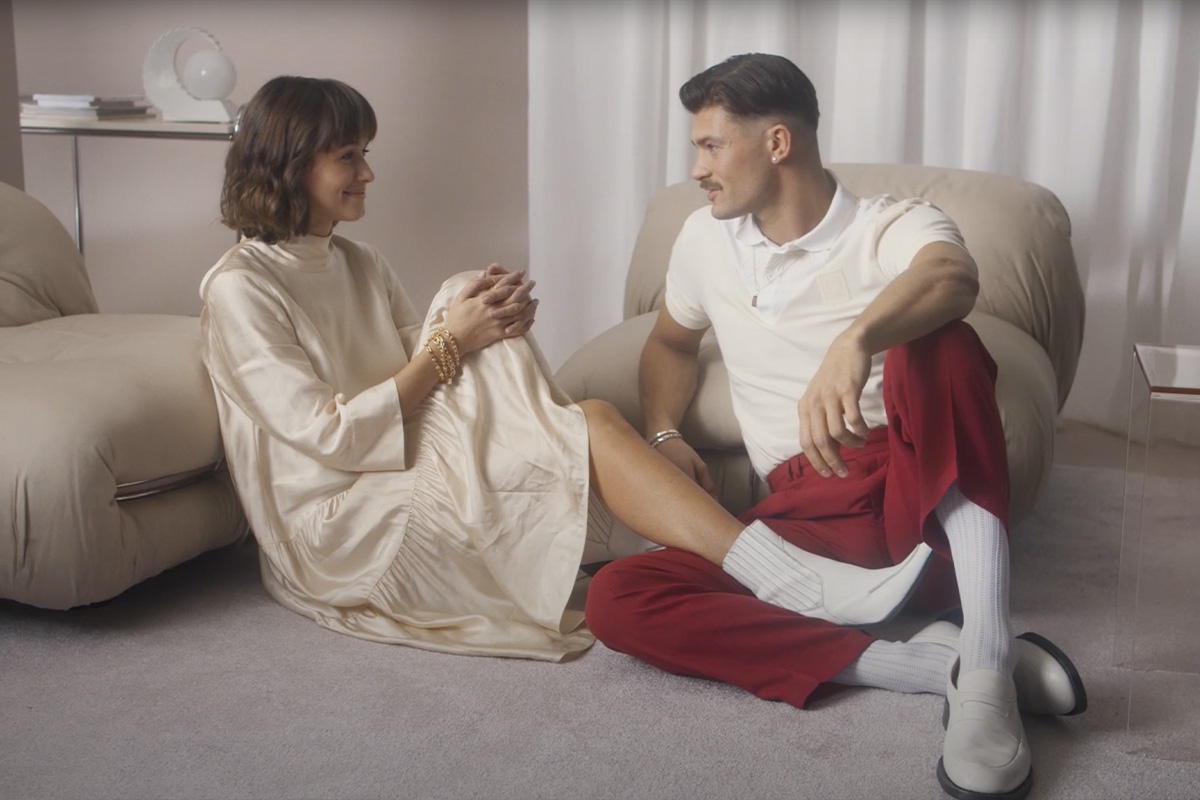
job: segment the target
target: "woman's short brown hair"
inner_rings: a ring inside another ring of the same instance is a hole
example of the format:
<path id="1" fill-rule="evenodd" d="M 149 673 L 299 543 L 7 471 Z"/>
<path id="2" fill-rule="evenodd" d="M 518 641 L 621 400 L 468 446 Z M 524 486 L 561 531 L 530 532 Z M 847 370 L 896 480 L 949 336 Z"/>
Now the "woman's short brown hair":
<path id="1" fill-rule="evenodd" d="M 220 204 L 223 223 L 244 235 L 270 244 L 308 233 L 309 207 L 304 181 L 316 154 L 327 149 L 374 138 L 378 126 L 373 108 L 357 90 L 337 80 L 280 75 L 261 86 L 243 110 L 227 156 Z"/>

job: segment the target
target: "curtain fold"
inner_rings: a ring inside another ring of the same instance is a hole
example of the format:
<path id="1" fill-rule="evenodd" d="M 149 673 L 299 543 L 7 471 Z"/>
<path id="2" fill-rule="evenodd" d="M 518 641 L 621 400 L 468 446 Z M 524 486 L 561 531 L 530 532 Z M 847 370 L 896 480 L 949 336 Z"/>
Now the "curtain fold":
<path id="1" fill-rule="evenodd" d="M 653 0 L 530 0 L 530 269 L 539 282 L 541 338 L 555 367 L 595 334 L 620 321 L 626 267 L 645 205 L 659 188 L 688 178 L 691 163 L 690 118 L 677 101 L 677 88 L 693 74 L 734 53 L 757 51 L 785 54 L 806 72 L 816 85 L 822 110 L 818 138 L 825 161 L 905 162 L 983 170 L 1022 177 L 1050 188 L 1063 201 L 1072 219 L 1074 244 L 1087 300 L 1088 319 L 1079 369 L 1065 415 L 1117 431 L 1125 430 L 1133 342 L 1200 344 L 1200 315 L 1191 309 L 1200 287 L 1200 168 L 1197 164 L 1200 57 L 1200 3 L 1189 0 Z"/>

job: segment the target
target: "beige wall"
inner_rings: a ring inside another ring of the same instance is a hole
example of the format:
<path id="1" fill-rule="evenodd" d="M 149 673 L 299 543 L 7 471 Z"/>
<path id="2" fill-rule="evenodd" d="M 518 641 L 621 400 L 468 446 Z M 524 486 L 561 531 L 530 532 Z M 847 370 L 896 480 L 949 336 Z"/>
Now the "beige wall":
<path id="1" fill-rule="evenodd" d="M 20 91 L 141 94 L 141 62 L 154 39 L 173 27 L 201 26 L 216 37 L 239 71 L 232 100 L 241 104 L 266 80 L 281 73 L 341 78 L 360 90 L 374 104 L 381 126 L 369 157 L 377 179 L 368 191 L 368 216 L 338 232 L 374 243 L 389 260 L 419 307 L 427 303 L 445 276 L 496 261 L 523 268 L 528 257 L 526 0 L 102 0 L 0 0 L 12 3 Z M 234 240 L 217 219 L 225 143 L 88 137 L 79 139 L 85 256 L 101 310 L 198 314 L 197 286 L 202 275 Z M 59 137 L 23 135 L 26 190 L 49 205 L 73 230 L 68 141 Z"/>
<path id="2" fill-rule="evenodd" d="M 19 132 L 16 65 L 12 21 L 12 0 L 0 0 L 0 181 L 20 188 L 24 187 L 21 141 Z"/>

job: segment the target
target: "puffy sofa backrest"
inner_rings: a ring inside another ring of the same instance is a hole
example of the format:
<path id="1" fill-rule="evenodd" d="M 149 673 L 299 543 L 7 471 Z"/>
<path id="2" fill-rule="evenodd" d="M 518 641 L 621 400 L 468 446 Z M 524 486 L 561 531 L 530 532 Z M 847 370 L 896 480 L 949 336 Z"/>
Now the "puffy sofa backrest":
<path id="1" fill-rule="evenodd" d="M 955 219 L 979 268 L 981 287 L 976 309 L 1007 321 L 1032 336 L 1047 353 L 1056 373 L 1060 409 L 1072 384 L 1083 334 L 1084 300 L 1070 241 L 1070 225 L 1067 213 L 1055 195 L 1044 187 L 1016 178 L 975 171 L 914 165 L 833 164 L 829 167 L 850 190 L 863 198 L 887 193 L 897 198 L 923 197 Z M 651 204 L 635 246 L 626 283 L 624 313 L 626 319 L 656 309 L 663 300 L 665 274 L 672 246 L 685 219 L 707 201 L 694 182 L 676 184 L 660 193 Z"/>
<path id="2" fill-rule="evenodd" d="M 25 193 L 4 183 L 0 183 L 0 327 L 12 327 L 57 317 L 97 312 L 97 305 L 82 259 L 71 237 L 48 209 Z"/>

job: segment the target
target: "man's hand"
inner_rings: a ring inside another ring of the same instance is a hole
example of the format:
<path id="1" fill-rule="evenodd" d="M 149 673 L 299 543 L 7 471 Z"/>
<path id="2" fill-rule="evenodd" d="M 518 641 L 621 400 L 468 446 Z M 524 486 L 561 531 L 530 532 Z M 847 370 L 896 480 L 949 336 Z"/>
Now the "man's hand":
<path id="1" fill-rule="evenodd" d="M 825 478 L 834 473 L 845 478 L 848 473 L 840 454 L 840 447 L 861 447 L 866 441 L 868 430 L 861 414 L 859 401 L 871 370 L 871 355 L 865 345 L 851 337 L 841 335 L 833 342 L 798 405 L 801 448 L 813 467 Z"/>
<path id="2" fill-rule="evenodd" d="M 664 441 L 655 448 L 686 475 L 691 478 L 706 492 L 716 498 L 716 488 L 710 476 L 706 465 L 693 448 L 681 438 L 677 437 Z"/>

